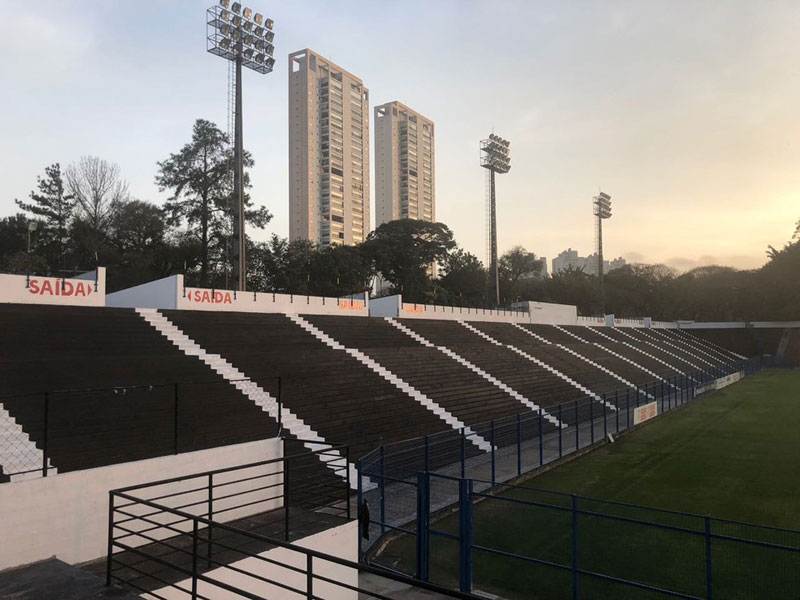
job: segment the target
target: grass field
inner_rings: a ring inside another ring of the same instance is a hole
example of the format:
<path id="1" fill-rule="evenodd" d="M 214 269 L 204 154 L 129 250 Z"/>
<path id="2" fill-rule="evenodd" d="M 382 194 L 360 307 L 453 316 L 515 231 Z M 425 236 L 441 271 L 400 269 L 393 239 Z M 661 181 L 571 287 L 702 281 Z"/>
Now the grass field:
<path id="1" fill-rule="evenodd" d="M 564 565 L 572 564 L 572 518 L 568 496 L 551 495 L 541 489 L 565 492 L 602 500 L 579 502 L 582 513 L 577 523 L 580 568 L 704 598 L 706 589 L 706 542 L 703 519 L 615 506 L 602 501 L 614 501 L 785 528 L 800 529 L 800 371 L 767 371 L 700 399 L 579 458 L 474 505 L 473 544 Z M 800 598 L 800 554 L 720 538 L 713 540 L 712 563 L 715 598 Z M 474 588 L 511 598 L 570 598 L 571 571 L 478 551 L 474 551 Z M 431 574 L 437 582 L 453 585 L 457 582 L 458 542 L 435 536 L 431 538 Z M 582 598 L 658 598 L 667 596 L 603 582 L 590 576 L 580 577 Z M 715 522 L 714 533 L 732 538 L 756 539 L 790 547 L 800 547 L 800 534 L 786 534 Z M 413 564 L 413 538 L 395 541 L 388 550 L 405 565 Z M 458 533 L 457 514 L 432 523 L 432 529 L 452 534 Z M 526 500 L 528 504 L 512 503 L 514 499 Z"/>

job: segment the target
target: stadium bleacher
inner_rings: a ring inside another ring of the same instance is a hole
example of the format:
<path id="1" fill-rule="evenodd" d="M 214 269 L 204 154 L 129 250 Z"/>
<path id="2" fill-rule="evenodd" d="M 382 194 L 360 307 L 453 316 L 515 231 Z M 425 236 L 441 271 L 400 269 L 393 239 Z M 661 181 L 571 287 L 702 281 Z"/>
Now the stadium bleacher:
<path id="1" fill-rule="evenodd" d="M 594 395 L 598 397 L 616 390 L 693 370 L 692 365 L 727 364 L 738 357 L 700 332 L 600 328 L 430 319 L 389 319 L 369 317 L 163 310 L 153 313 L 168 322 L 210 356 L 256 384 L 271 399 L 280 395 L 284 406 L 304 424 L 302 428 L 284 427 L 283 434 L 291 440 L 311 430 L 329 442 L 350 445 L 351 461 L 377 445 L 481 423 Z M 45 444 L 52 468 L 62 472 L 278 436 L 277 418 L 231 381 L 230 374 L 159 332 L 134 309 L 2 304 L 0 308 L 0 396 L 0 403 L 41 454 Z M 749 332 L 726 329 L 730 343 Z M 47 436 L 44 432 L 45 391 L 47 395 Z M 0 480 L 8 480 L 8 466 Z"/>

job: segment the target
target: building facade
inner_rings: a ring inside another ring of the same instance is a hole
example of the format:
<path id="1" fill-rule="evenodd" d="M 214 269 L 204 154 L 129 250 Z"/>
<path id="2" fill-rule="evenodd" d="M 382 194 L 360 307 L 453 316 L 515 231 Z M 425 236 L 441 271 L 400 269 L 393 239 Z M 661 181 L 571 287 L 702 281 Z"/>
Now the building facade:
<path id="1" fill-rule="evenodd" d="M 555 274 L 571 269 L 582 270 L 585 274 L 599 276 L 598 265 L 598 255 L 595 253 L 585 257 L 579 256 L 576 250 L 569 248 L 561 253 L 552 260 L 552 273 Z M 626 260 L 620 257 L 609 261 L 603 260 L 603 270 L 605 274 L 626 264 Z"/>
<path id="2" fill-rule="evenodd" d="M 399 102 L 395 101 L 374 107 L 375 152 L 376 227 L 389 221 L 406 218 L 435 222 L 436 218 L 435 211 L 435 145 L 434 122 Z"/>
<path id="3" fill-rule="evenodd" d="M 289 165 L 290 241 L 301 239 L 313 241 L 323 246 L 341 244 L 351 245 L 363 242 L 370 230 L 369 131 L 369 93 L 362 80 L 309 49 L 289 54 Z"/>

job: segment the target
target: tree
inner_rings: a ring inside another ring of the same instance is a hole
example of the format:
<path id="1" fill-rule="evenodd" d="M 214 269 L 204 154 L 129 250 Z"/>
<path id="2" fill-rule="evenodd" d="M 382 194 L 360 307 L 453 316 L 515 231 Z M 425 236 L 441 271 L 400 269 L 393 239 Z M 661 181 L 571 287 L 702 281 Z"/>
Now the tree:
<path id="1" fill-rule="evenodd" d="M 440 302 L 447 304 L 458 304 L 464 306 L 480 307 L 485 305 L 487 273 L 481 261 L 474 255 L 460 248 L 456 248 L 443 261 L 443 274 L 437 282 L 441 293 Z"/>
<path id="2" fill-rule="evenodd" d="M 32 202 L 28 203 L 15 199 L 16 204 L 24 210 L 42 219 L 42 230 L 38 232 L 39 244 L 48 266 L 48 272 L 57 273 L 62 269 L 68 241 L 67 231 L 74 212 L 75 202 L 74 196 L 66 192 L 59 162 L 45 168 L 45 177 L 37 177 L 37 191 L 31 191 L 29 195 Z"/>
<path id="3" fill-rule="evenodd" d="M 432 285 L 427 271 L 433 263 L 443 261 L 455 246 L 451 230 L 445 224 L 408 219 L 401 219 L 385 223 L 369 234 L 368 238 L 362 245 L 362 249 L 368 259 L 373 261 L 376 271 L 392 284 L 394 290 L 401 293 L 411 302 L 425 302 Z"/>
<path id="4" fill-rule="evenodd" d="M 81 219 L 96 232 L 102 232 L 107 224 L 114 203 L 128 199 L 128 184 L 121 178 L 119 166 L 94 156 L 84 156 L 76 163 L 69 166 L 65 172 L 66 186 L 70 195 L 74 197 L 78 207 Z"/>
<path id="5" fill-rule="evenodd" d="M 501 297 L 508 301 L 516 300 L 520 295 L 520 280 L 540 275 L 544 268 L 543 261 L 537 258 L 533 252 L 528 252 L 524 247 L 517 245 L 506 252 L 500 257 L 498 263 L 501 288 Z"/>
<path id="6" fill-rule="evenodd" d="M 184 222 L 192 229 L 199 226 L 197 235 L 200 245 L 200 285 L 207 286 L 213 259 L 218 264 L 226 257 L 225 246 L 230 237 L 230 220 L 231 214 L 233 158 L 228 137 L 212 122 L 199 119 L 194 122 L 192 140 L 164 161 L 157 163 L 159 168 L 155 181 L 161 191 L 169 190 L 172 194 L 164 206 L 169 225 L 176 226 Z M 264 228 L 272 217 L 265 207 L 252 208 L 249 195 L 245 192 L 246 222 L 258 228 Z M 254 164 L 251 154 L 244 152 L 243 159 L 245 168 L 252 168 Z M 246 171 L 243 183 L 245 191 L 251 187 L 249 175 Z"/>
<path id="7" fill-rule="evenodd" d="M 45 258 L 37 253 L 33 253 L 29 258 L 27 250 L 28 229 L 29 219 L 22 212 L 18 214 L 0 219 L 0 272 L 24 274 L 28 269 L 30 260 L 30 271 L 34 273 L 40 273 L 46 270 L 47 266 Z"/>

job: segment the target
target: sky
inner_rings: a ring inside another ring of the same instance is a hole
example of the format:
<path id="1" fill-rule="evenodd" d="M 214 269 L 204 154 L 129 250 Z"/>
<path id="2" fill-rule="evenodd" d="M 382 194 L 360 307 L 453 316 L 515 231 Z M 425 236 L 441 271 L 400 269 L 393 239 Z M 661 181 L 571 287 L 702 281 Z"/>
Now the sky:
<path id="1" fill-rule="evenodd" d="M 497 178 L 499 252 L 518 245 L 550 259 L 569 247 L 584 255 L 593 251 L 592 197 L 601 189 L 613 197 L 613 217 L 604 224 L 604 255 L 634 262 L 664 263 L 682 271 L 709 263 L 756 269 L 765 262 L 767 246 L 787 243 L 800 216 L 800 43 L 800 1 L 645 1 L 309 0 L 253 1 L 249 6 L 275 20 L 276 69 L 267 76 L 244 70 L 244 143 L 255 159 L 252 198 L 275 215 L 267 230 L 254 236 L 288 235 L 288 53 L 310 47 L 364 80 L 373 106 L 398 99 L 436 123 L 436 218 L 451 227 L 459 244 L 483 259 L 485 255 L 485 170 L 479 167 L 479 141 L 493 131 L 511 141 L 511 172 Z M 206 52 L 205 10 L 213 0 L 1 1 L 6 8 L 0 31 L 0 217 L 16 212 L 14 198 L 26 198 L 48 163 L 69 164 L 88 154 L 118 163 L 134 197 L 161 204 L 168 196 L 154 185 L 157 163 L 189 141 L 194 120 L 202 117 L 227 128 L 227 61 Z"/>

